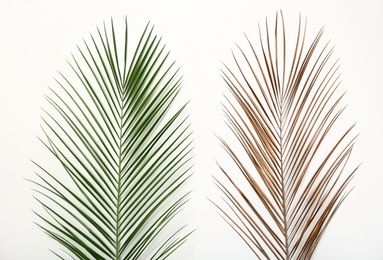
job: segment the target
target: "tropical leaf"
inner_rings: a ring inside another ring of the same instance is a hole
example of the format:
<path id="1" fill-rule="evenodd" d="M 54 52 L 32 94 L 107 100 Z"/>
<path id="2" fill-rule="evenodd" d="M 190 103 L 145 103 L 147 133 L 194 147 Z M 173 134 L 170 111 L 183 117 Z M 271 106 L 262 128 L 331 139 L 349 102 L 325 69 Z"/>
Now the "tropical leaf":
<path id="1" fill-rule="evenodd" d="M 170 225 L 189 197 L 182 187 L 191 174 L 191 132 L 185 110 L 186 104 L 177 109 L 171 108 L 180 90 L 181 80 L 174 62 L 170 61 L 160 38 L 153 34 L 153 27 L 146 27 L 134 50 L 128 41 L 128 27 L 126 19 L 121 34 L 116 30 L 112 19 L 109 27 L 105 25 L 89 38 L 73 57 L 67 77 L 62 72 L 46 98 L 48 106 L 44 111 L 42 127 L 46 137 L 40 139 L 61 167 L 52 169 L 47 163 L 37 163 L 36 197 L 46 212 L 35 212 L 42 220 L 37 224 L 51 237 L 65 247 L 65 252 L 54 250 L 54 254 L 62 259 L 66 256 L 77 259 L 164 259 L 184 243 L 190 233 L 185 234 L 184 227 L 175 228 Z"/>
<path id="2" fill-rule="evenodd" d="M 344 109 L 341 105 L 343 95 L 339 89 L 338 61 L 333 61 L 333 48 L 329 47 L 329 43 L 322 43 L 323 28 L 307 46 L 306 22 L 299 18 L 297 33 L 287 33 L 282 12 L 277 12 L 274 29 L 269 29 L 268 20 L 263 31 L 259 26 L 259 48 L 246 37 L 247 47 L 238 47 L 238 53 L 233 53 L 235 65 L 232 69 L 225 65 L 222 74 L 230 92 L 226 97 L 223 110 L 229 127 L 236 142 L 219 138 L 224 149 L 233 161 L 232 165 L 220 161 L 219 166 L 223 174 L 215 178 L 215 182 L 223 194 L 223 203 L 213 202 L 218 208 L 221 215 L 238 234 L 259 259 L 310 259 L 330 221 L 350 191 L 348 185 L 358 167 L 350 168 L 345 166 L 349 160 L 356 138 L 352 133 L 353 126 L 345 128 L 340 119 Z"/>

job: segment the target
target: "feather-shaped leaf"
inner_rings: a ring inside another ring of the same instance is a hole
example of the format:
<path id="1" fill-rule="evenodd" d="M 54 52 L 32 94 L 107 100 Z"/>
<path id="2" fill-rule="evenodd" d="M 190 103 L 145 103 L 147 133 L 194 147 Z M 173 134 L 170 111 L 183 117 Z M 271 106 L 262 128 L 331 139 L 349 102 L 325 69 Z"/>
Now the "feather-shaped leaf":
<path id="1" fill-rule="evenodd" d="M 225 178 L 215 178 L 216 183 L 224 195 L 223 199 L 225 203 L 214 203 L 223 217 L 239 235 L 259 259 L 310 259 L 331 219 L 349 192 L 348 185 L 356 169 L 349 170 L 346 166 L 355 142 L 355 137 L 352 133 L 353 126 L 345 128 L 338 122 L 344 109 L 341 105 L 342 94 L 337 90 L 340 82 L 337 62 L 332 59 L 333 50 L 328 44 L 322 44 L 323 28 L 309 44 L 306 38 L 306 23 L 299 18 L 299 24 L 295 38 L 286 33 L 282 12 L 276 14 L 275 29 L 270 29 L 266 19 L 265 31 L 259 27 L 259 49 L 246 37 L 248 44 L 246 48 L 238 46 L 238 54 L 233 54 L 236 66 L 230 68 L 226 65 L 221 72 L 231 94 L 227 96 L 224 108 L 227 124 L 240 145 L 220 139 L 223 147 L 236 165 L 234 169 L 220 163 L 220 168 Z"/>
<path id="2" fill-rule="evenodd" d="M 191 143 L 190 136 L 191 132 L 185 113 L 186 104 L 175 110 L 171 106 L 180 90 L 181 81 L 174 63 L 170 61 L 160 38 L 152 33 L 154 28 L 146 27 L 136 47 L 128 43 L 128 27 L 126 18 L 122 37 L 117 33 L 112 20 L 110 25 L 97 30 L 77 53 L 69 63 L 71 70 L 68 77 L 61 73 L 56 86 L 51 88 L 46 98 L 49 104 L 42 118 L 45 137 L 42 141 L 63 169 L 50 169 L 46 163 L 37 163 L 36 197 L 47 213 L 36 213 L 43 220 L 38 225 L 50 236 L 66 248 L 65 253 L 53 252 L 59 257 L 70 256 L 77 259 L 164 259 L 185 242 L 189 234 L 185 234 L 182 227 L 169 229 L 168 225 L 181 209 L 187 200 L 188 194 L 183 193 L 181 188 L 190 175 Z"/>

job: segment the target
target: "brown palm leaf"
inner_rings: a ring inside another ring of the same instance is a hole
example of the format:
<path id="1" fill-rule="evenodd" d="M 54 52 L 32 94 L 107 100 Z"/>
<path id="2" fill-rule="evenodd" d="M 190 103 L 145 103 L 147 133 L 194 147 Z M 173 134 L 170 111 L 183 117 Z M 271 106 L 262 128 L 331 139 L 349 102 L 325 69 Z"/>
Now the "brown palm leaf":
<path id="1" fill-rule="evenodd" d="M 224 204 L 214 203 L 223 217 L 241 237 L 259 259 L 310 259 L 331 219 L 350 191 L 348 185 L 358 167 L 350 169 L 345 166 L 349 160 L 356 138 L 352 132 L 353 126 L 345 128 L 340 119 L 344 109 L 341 105 L 343 95 L 338 88 L 340 83 L 338 69 L 338 62 L 332 59 L 333 50 L 328 43 L 322 43 L 323 27 L 309 45 L 307 45 L 306 24 L 300 17 L 297 32 L 291 39 L 286 29 L 282 12 L 276 14 L 274 30 L 270 29 L 267 20 L 264 31 L 259 28 L 259 50 L 246 38 L 249 45 L 245 49 L 238 46 L 238 54 L 233 54 L 236 66 L 232 69 L 225 65 L 223 77 L 232 95 L 227 95 L 224 110 L 228 125 L 238 143 L 219 138 L 224 148 L 234 163 L 234 168 L 219 163 L 224 178 L 214 178 L 223 195 Z"/>

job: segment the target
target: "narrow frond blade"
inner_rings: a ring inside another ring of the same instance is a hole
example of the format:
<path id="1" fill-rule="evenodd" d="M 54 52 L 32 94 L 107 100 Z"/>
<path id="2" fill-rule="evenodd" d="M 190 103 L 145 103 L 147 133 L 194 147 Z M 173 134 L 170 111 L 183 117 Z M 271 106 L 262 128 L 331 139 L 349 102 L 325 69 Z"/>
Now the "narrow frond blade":
<path id="1" fill-rule="evenodd" d="M 223 111 L 231 136 L 218 138 L 232 163 L 218 163 L 222 177 L 214 177 L 215 182 L 222 195 L 223 203 L 213 202 L 220 214 L 249 247 L 258 259 L 310 259 L 329 223 L 350 191 L 348 186 L 357 168 L 348 168 L 351 155 L 356 139 L 353 133 L 353 126 L 345 127 L 339 122 L 345 110 L 342 104 L 344 94 L 340 92 L 340 81 L 338 60 L 333 59 L 334 49 L 329 42 L 321 42 L 325 31 L 321 28 L 311 42 L 307 38 L 307 22 L 299 18 L 296 35 L 287 30 L 282 12 L 277 12 L 273 27 L 266 18 L 265 28 L 258 27 L 259 42 L 254 42 L 245 34 L 247 47 L 237 44 L 238 51 L 233 51 L 233 65 L 224 65 L 222 76 L 229 92 L 223 103 Z"/>
<path id="2" fill-rule="evenodd" d="M 184 187 L 191 174 L 192 162 L 192 133 L 187 112 L 187 103 L 177 108 L 173 107 L 181 89 L 181 76 L 160 38 L 154 34 L 154 28 L 148 23 L 136 45 L 129 43 L 128 25 L 126 17 L 121 32 L 112 19 L 100 28 L 79 46 L 69 62 L 69 73 L 60 73 L 46 98 L 47 106 L 43 109 L 42 124 L 43 137 L 39 138 L 56 163 L 54 167 L 45 162 L 35 162 L 37 180 L 32 180 L 36 199 L 41 205 L 43 212 L 35 211 L 40 221 L 37 225 L 49 236 L 62 245 L 64 251 L 52 250 L 53 254 L 61 259 L 151 259 L 163 259 L 170 255 L 186 241 L 190 234 L 185 227 L 171 227 L 188 200 L 189 192 L 184 191 Z"/>

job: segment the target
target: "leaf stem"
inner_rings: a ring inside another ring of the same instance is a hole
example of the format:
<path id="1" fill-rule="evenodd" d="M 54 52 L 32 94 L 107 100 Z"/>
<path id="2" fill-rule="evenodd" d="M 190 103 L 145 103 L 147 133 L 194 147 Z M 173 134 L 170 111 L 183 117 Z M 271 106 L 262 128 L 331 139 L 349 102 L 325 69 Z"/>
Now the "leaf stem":
<path id="1" fill-rule="evenodd" d="M 120 245 L 120 213 L 121 193 L 121 167 L 122 161 L 121 163 L 122 153 L 122 117 L 120 120 L 119 146 L 118 171 L 117 196 L 116 213 L 116 225 L 115 250 L 116 248 L 115 255 L 115 260 L 119 260 L 120 256 L 119 257 Z"/>
<path id="2" fill-rule="evenodd" d="M 285 253 L 286 257 L 285 260 L 289 260 L 290 259 L 289 252 L 289 243 L 288 234 L 287 215 L 285 185 L 285 180 L 284 165 L 283 161 L 284 157 L 283 133 L 283 128 L 284 124 L 283 119 L 283 93 L 282 91 L 282 96 L 280 100 L 280 104 L 279 106 L 280 110 L 279 112 L 280 142 L 280 167 L 281 173 L 282 195 L 282 203 L 283 225 L 283 233 L 285 240 Z"/>
<path id="3" fill-rule="evenodd" d="M 123 93 L 120 93 L 121 103 L 120 101 L 119 131 L 118 157 L 117 189 L 117 193 L 116 214 L 116 228 L 115 247 L 116 251 L 115 252 L 115 260 L 119 260 L 120 258 L 120 222 L 121 192 L 121 184 L 122 168 L 122 164 L 123 136 L 123 121 L 124 109 L 123 99 L 124 101 Z M 122 82 L 121 86 L 124 86 L 124 83 Z"/>

